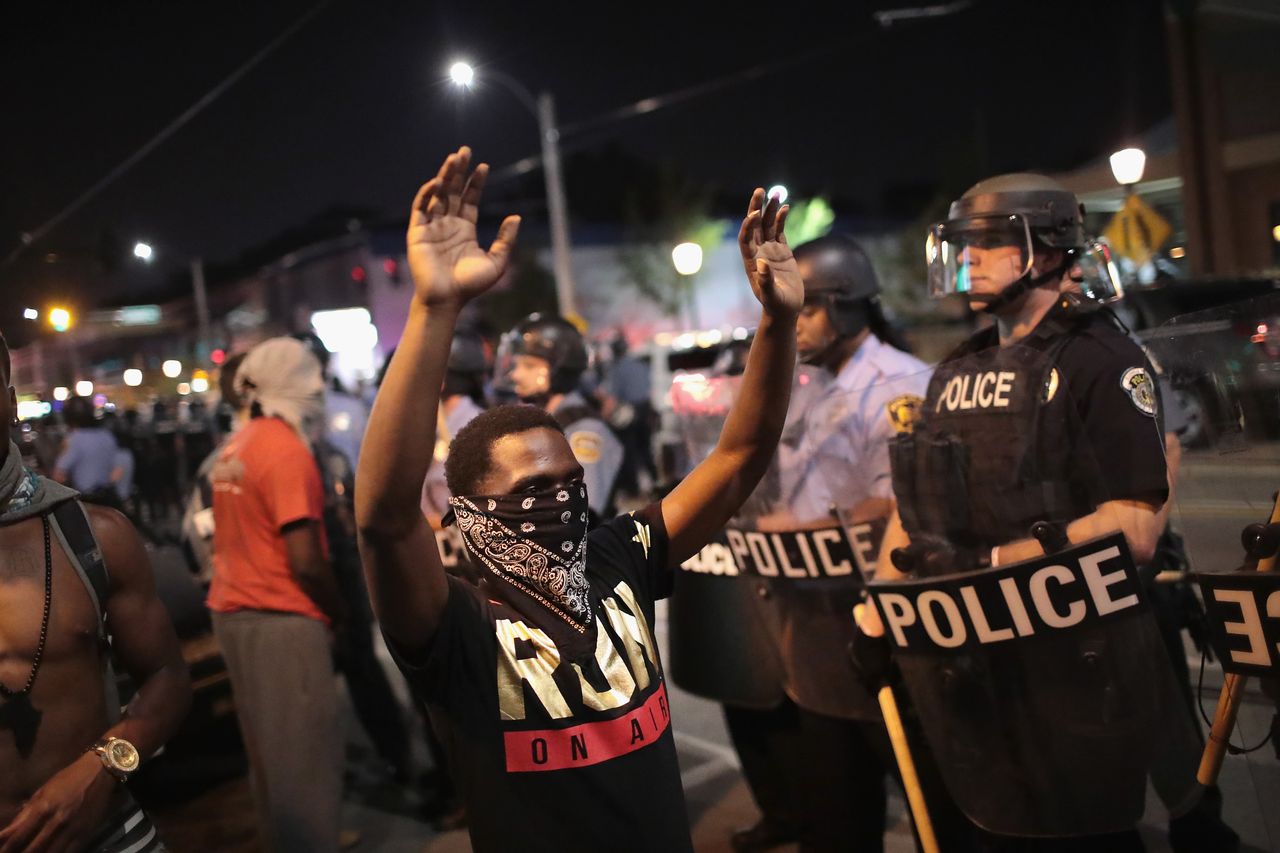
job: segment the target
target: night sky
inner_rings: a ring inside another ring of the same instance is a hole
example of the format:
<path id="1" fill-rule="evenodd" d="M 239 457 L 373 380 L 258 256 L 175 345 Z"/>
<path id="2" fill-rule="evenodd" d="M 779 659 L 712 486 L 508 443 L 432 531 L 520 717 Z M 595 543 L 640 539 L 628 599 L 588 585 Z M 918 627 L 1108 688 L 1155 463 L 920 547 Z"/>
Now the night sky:
<path id="1" fill-rule="evenodd" d="M 461 96 L 444 78 L 449 59 L 461 55 L 555 93 L 561 126 L 574 125 L 632 102 L 763 66 L 764 76 L 644 115 L 565 136 L 566 169 L 574 220 L 619 221 L 631 193 L 661 170 L 702 189 L 725 213 L 756 185 L 784 182 L 799 196 L 825 192 L 842 215 L 908 219 L 939 193 L 955 193 L 986 174 L 1019 169 L 1064 170 L 1112 151 L 1171 112 L 1161 4 L 1156 0 L 1093 2 L 979 0 L 950 16 L 879 26 L 871 14 L 908 3 L 774 4 L 763 14 L 752 4 L 615 4 L 329 1 L 288 41 L 121 178 L 0 272 L 0 301 L 74 295 L 83 301 L 119 302 L 153 293 L 194 253 L 224 263 L 328 211 L 394 221 L 444 153 L 465 141 L 497 169 L 538 151 L 535 121 L 511 95 L 491 84 Z M 268 3 L 167 3 L 37 4 L 0 30 L 4 131 L 0 136 L 0 257 L 95 182 L 317 4 L 281 1 Z M 492 205 L 540 215 L 540 172 L 493 187 Z M 137 237 L 157 245 L 159 261 L 146 271 L 126 258 Z"/>

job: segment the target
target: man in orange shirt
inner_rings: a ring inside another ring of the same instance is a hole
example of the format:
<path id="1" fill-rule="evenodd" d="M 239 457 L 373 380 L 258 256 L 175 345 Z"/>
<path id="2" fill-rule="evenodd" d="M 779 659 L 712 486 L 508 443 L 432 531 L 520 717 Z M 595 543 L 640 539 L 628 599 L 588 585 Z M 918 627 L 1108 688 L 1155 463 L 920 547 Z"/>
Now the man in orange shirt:
<path id="1" fill-rule="evenodd" d="M 241 727 L 249 756 L 254 795 L 265 845 L 271 851 L 337 851 L 342 785 L 343 745 L 331 657 L 330 629 L 340 630 L 346 612 L 328 558 L 323 529 L 323 493 L 321 476 L 305 438 L 315 418 L 323 418 L 323 381 L 318 362 L 301 341 L 277 337 L 252 349 L 236 373 L 236 388 L 250 411 L 250 421 L 226 443 L 211 473 L 215 528 L 213 554 L 214 575 L 207 600 L 231 678 Z"/>

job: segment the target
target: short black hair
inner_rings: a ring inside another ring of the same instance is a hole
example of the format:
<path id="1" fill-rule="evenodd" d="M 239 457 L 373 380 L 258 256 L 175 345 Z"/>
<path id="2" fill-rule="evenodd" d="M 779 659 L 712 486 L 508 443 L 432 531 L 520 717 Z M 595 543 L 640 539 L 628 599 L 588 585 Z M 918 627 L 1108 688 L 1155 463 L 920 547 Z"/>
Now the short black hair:
<path id="1" fill-rule="evenodd" d="M 445 463 L 446 484 L 454 496 L 475 495 L 479 484 L 489 473 L 492 467 L 491 447 L 501 438 L 534 429 L 547 428 L 563 434 L 562 428 L 552 416 L 540 407 L 522 404 L 496 406 L 478 415 L 459 431 L 452 441 Z"/>
<path id="2" fill-rule="evenodd" d="M 219 378 L 219 387 L 222 399 L 233 409 L 238 411 L 243 405 L 243 401 L 235 389 L 235 379 L 237 371 L 247 355 L 247 351 L 227 357 L 220 369 Z"/>
<path id="3" fill-rule="evenodd" d="M 5 338 L 2 332 L 0 332 L 0 371 L 2 371 L 4 385 L 7 386 L 11 378 L 11 363 L 9 347 Z"/>

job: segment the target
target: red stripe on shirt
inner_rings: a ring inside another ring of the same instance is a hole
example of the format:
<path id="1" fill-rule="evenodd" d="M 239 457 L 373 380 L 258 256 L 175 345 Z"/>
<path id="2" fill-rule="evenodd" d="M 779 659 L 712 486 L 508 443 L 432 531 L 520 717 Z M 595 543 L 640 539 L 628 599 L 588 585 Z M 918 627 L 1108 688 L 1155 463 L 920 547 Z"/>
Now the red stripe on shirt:
<path id="1" fill-rule="evenodd" d="M 508 732 L 504 736 L 508 772 L 534 772 L 565 769 L 601 763 L 637 750 L 653 743 L 669 727 L 670 717 L 664 683 L 660 685 L 644 704 L 623 716 L 610 720 L 592 722 L 562 729 Z"/>

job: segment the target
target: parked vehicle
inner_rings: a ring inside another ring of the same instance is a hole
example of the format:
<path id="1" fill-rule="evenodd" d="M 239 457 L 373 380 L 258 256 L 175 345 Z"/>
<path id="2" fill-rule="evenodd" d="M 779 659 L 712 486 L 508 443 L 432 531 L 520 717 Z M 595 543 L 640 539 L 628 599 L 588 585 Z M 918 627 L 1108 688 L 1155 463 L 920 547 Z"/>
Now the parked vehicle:
<path id="1" fill-rule="evenodd" d="M 1144 343 L 1154 344 L 1158 364 L 1189 423 L 1181 436 L 1184 446 L 1198 446 L 1213 442 L 1223 430 L 1236 429 L 1241 425 L 1256 439 L 1280 438 L 1280 278 L 1233 278 L 1170 281 L 1128 290 L 1115 310 Z M 1202 366 L 1207 362 L 1224 365 L 1223 372 L 1206 373 Z M 1206 378 L 1209 374 L 1217 377 L 1212 384 Z"/>

